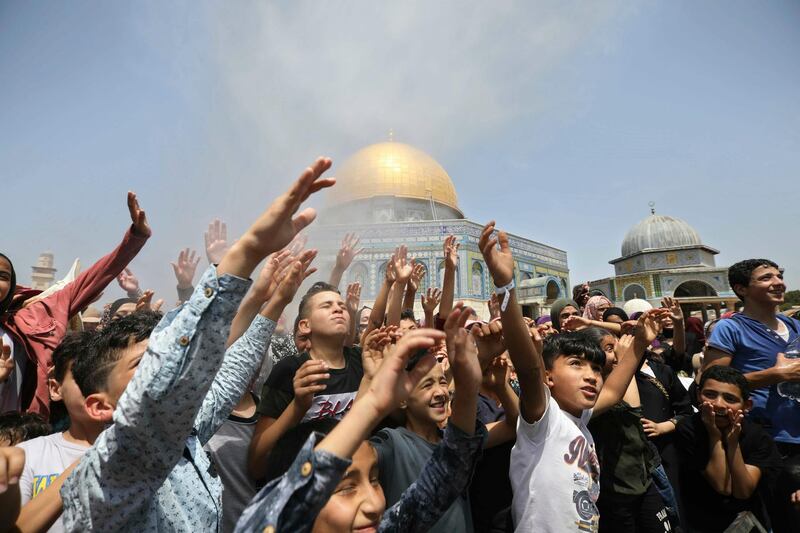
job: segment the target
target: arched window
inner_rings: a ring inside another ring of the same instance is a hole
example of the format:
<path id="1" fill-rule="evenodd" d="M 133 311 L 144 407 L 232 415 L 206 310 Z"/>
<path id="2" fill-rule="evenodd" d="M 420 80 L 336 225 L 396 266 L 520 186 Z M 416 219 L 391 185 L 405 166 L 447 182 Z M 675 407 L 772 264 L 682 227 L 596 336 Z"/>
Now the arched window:
<path id="1" fill-rule="evenodd" d="M 623 297 L 624 301 L 628 301 L 632 299 L 647 299 L 647 294 L 645 289 L 642 285 L 638 284 L 629 284 L 624 288 L 623 293 Z"/>
<path id="2" fill-rule="evenodd" d="M 429 285 L 429 277 L 431 273 L 426 262 L 418 260 L 417 262 L 425 267 L 425 272 L 420 280 L 419 285 L 417 290 L 417 294 L 420 295 L 424 293 L 427 289 Z"/>
<path id="3" fill-rule="evenodd" d="M 437 279 L 439 289 L 443 288 L 444 283 L 445 261 L 441 260 L 439 264 L 437 272 L 438 276 Z M 459 272 L 458 267 L 456 267 L 455 274 L 455 294 L 458 295 L 459 293 Z"/>
<path id="4" fill-rule="evenodd" d="M 483 298 L 485 292 L 484 273 L 483 268 L 479 261 L 474 261 L 472 267 L 472 277 L 471 275 L 472 289 L 473 293 Z"/>

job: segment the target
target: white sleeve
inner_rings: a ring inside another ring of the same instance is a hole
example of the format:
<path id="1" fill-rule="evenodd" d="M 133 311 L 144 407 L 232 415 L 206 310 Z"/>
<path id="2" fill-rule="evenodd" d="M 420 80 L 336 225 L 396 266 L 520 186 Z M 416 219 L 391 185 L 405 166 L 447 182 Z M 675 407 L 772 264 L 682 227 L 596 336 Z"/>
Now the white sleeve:
<path id="1" fill-rule="evenodd" d="M 560 410 L 560 408 L 557 403 L 551 396 L 549 388 L 545 388 L 546 404 L 546 408 L 540 419 L 530 423 L 524 420 L 522 415 L 518 416 L 517 425 L 517 439 L 524 438 L 531 445 L 536 446 L 543 443 L 551 427 L 555 422 Z"/>

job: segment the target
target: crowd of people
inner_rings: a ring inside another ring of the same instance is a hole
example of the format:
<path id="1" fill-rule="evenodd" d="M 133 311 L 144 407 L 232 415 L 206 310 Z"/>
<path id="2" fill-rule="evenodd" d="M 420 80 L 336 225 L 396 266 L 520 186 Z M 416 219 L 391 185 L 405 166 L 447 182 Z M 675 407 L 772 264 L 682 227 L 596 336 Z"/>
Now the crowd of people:
<path id="1" fill-rule="evenodd" d="M 800 404 L 781 385 L 800 383 L 800 359 L 790 357 L 800 334 L 800 321 L 778 313 L 786 289 L 780 267 L 769 259 L 746 259 L 729 268 L 729 282 L 743 306 L 705 324 L 672 298 L 630 314 L 586 284 L 575 287 L 572 298 L 553 302 L 550 316 L 527 317 L 517 300 L 515 262 L 507 235 L 491 222 L 484 227 L 478 244 L 495 286 L 486 317 L 454 298 L 459 243 L 454 235 L 443 239 L 443 286 L 421 290 L 425 269 L 400 245 L 391 258 L 372 307 L 362 307 L 359 283 L 341 284 L 360 248 L 357 235 L 346 235 L 329 276 L 313 267 L 317 255 L 302 234 L 317 214 L 301 205 L 312 195 L 336 184 L 324 175 L 332 161 L 320 157 L 239 236 L 230 242 L 223 222 L 213 221 L 206 234 L 207 267 L 197 275 L 200 257 L 186 248 L 173 264 L 179 304 L 170 310 L 150 291 L 143 291 L 128 266 L 153 234 L 135 194 L 127 194 L 131 223 L 119 245 L 69 283 L 41 293 L 18 284 L 10 253 L 0 259 L 0 531 L 116 531 L 329 532 L 410 531 L 463 532 L 717 532 L 800 531 Z M 115 279 L 128 295 L 96 311 L 92 305 Z M 413 314 L 418 295 L 424 317 Z"/>

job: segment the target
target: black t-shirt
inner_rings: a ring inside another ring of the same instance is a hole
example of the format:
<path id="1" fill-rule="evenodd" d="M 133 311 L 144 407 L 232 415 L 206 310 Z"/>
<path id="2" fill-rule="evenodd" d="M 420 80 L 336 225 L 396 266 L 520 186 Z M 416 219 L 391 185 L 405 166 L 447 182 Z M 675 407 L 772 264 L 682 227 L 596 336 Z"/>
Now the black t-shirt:
<path id="1" fill-rule="evenodd" d="M 717 493 L 706 480 L 703 474 L 710 457 L 707 431 L 701 419 L 701 414 L 697 413 L 680 421 L 676 430 L 676 444 L 680 458 L 679 469 L 683 517 L 689 531 L 698 532 L 717 532 L 725 530 L 733 521 L 738 513 L 744 511 L 751 511 L 763 525 L 767 525 L 760 496 L 768 485 L 773 481 L 780 468 L 780 457 L 772 438 L 757 424 L 745 418 L 739 443 L 744 463 L 761 468 L 761 478 L 757 488 L 750 500 L 740 500 Z"/>
<path id="2" fill-rule="evenodd" d="M 324 418 L 332 418 L 341 419 L 350 408 L 356 396 L 363 374 L 361 351 L 360 347 L 344 347 L 345 368 L 328 370 L 330 377 L 326 383 L 327 388 L 315 396 L 311 407 L 301 422 L 305 422 Z M 311 356 L 305 352 L 299 355 L 287 357 L 279 361 L 274 367 L 263 387 L 258 411 L 262 416 L 277 419 L 294 398 L 293 381 L 296 372 Z"/>
<path id="3" fill-rule="evenodd" d="M 489 448 L 485 448 L 477 464 L 469 490 L 474 529 L 476 533 L 482 533 L 491 531 L 494 525 L 502 521 L 505 515 L 499 514 L 510 506 L 513 495 L 509 478 L 510 454 L 514 441 Z M 505 412 L 502 406 L 498 406 L 494 400 L 479 393 L 477 407 L 477 419 L 485 425 L 500 421 L 505 419 Z"/>

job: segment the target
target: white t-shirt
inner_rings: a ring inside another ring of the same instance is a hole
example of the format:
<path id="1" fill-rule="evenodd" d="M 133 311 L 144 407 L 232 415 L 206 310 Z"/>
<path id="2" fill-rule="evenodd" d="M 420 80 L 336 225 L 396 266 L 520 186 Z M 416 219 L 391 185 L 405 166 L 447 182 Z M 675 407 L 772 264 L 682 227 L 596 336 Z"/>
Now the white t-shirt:
<path id="1" fill-rule="evenodd" d="M 89 447 L 69 442 L 64 438 L 62 433 L 54 434 L 35 438 L 18 444 L 25 452 L 25 465 L 19 483 L 22 505 L 23 505 L 47 488 L 66 468 L 85 454 Z M 52 533 L 60 533 L 64 531 L 60 517 L 48 531 Z"/>
<path id="2" fill-rule="evenodd" d="M 584 410 L 580 420 L 561 410 L 546 387 L 547 408 L 541 419 L 531 424 L 519 416 L 517 426 L 517 439 L 511 453 L 510 478 L 513 494 L 512 513 L 517 532 L 549 532 L 558 533 L 574 531 L 593 532 L 598 531 L 599 513 L 596 504 L 600 492 L 599 479 L 600 470 L 593 439 L 586 425 L 591 417 L 592 410 Z"/>

